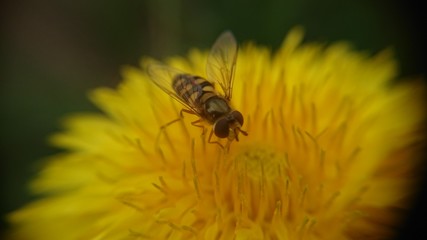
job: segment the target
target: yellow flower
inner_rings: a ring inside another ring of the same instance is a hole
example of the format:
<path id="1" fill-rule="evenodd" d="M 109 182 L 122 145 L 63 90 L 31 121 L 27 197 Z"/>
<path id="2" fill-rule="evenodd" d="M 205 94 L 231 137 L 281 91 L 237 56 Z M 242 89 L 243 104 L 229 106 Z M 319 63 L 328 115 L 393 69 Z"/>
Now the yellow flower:
<path id="1" fill-rule="evenodd" d="M 182 106 L 151 83 L 145 71 L 129 67 L 124 70 L 124 82 L 116 89 L 99 88 L 90 97 L 106 114 L 81 114 L 65 120 L 66 131 L 53 136 L 52 143 L 65 149 L 65 153 L 52 157 L 32 184 L 32 189 L 44 197 L 10 214 L 9 219 L 13 226 L 10 238 L 23 239 L 294 239 L 381 239 L 392 235 L 409 205 L 417 178 L 414 173 L 420 158 L 419 146 L 424 136 L 418 131 L 426 116 L 421 101 L 423 85 L 415 82 L 393 83 L 396 75 L 396 65 L 387 50 L 372 57 L 352 51 L 346 43 L 339 43 L 325 47 L 317 44 L 300 44 L 303 35 L 301 29 L 296 29 L 290 33 L 277 53 L 273 54 L 266 48 L 248 44 L 241 47 L 237 62 L 232 103 L 245 117 L 243 129 L 250 134 L 232 143 L 228 152 L 214 144 L 209 144 L 199 128 L 192 126 L 191 122 L 197 120 L 196 116 L 186 115 L 183 120 L 169 126 L 156 142 L 161 126 L 177 118 Z M 187 58 L 175 57 L 169 59 L 168 64 L 193 74 L 204 76 L 207 52 L 192 49 Z M 146 59 L 142 63 L 144 68 L 150 60 Z"/>

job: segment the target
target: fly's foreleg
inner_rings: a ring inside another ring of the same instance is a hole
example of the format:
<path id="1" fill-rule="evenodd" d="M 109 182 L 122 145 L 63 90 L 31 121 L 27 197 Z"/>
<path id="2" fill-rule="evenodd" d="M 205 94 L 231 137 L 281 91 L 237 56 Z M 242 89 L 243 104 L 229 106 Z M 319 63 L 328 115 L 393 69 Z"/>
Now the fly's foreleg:
<path id="1" fill-rule="evenodd" d="M 223 150 L 224 148 L 224 146 L 218 141 L 213 141 L 211 140 L 213 135 L 213 130 L 211 130 L 209 135 L 208 142 L 209 143 L 214 144 L 218 144 Z"/>

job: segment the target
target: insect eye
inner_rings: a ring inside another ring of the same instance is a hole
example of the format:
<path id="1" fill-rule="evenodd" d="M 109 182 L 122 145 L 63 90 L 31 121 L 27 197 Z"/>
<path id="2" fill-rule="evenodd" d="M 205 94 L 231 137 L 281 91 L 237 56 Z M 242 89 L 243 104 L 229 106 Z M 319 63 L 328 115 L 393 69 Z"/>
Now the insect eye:
<path id="1" fill-rule="evenodd" d="M 221 119 L 215 123 L 214 130 L 215 135 L 220 138 L 224 138 L 228 136 L 229 134 L 229 124 L 227 119 L 223 118 L 224 119 Z"/>
<path id="2" fill-rule="evenodd" d="M 234 111 L 231 113 L 234 118 L 235 119 L 239 122 L 240 126 L 243 126 L 244 121 L 243 116 L 239 111 Z"/>

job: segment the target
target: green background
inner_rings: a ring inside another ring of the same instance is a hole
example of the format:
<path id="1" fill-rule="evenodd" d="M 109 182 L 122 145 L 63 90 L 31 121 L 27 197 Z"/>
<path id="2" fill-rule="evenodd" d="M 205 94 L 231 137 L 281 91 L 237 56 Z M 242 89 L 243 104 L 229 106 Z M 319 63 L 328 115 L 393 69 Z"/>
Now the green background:
<path id="1" fill-rule="evenodd" d="M 424 73 L 426 25 L 422 22 L 420 6 L 415 6 L 415 1 L 369 1 L 331 0 L 321 1 L 311 0 L 299 1 L 293 0 L 237 1 L 221 0 L 198 1 L 194 0 L 106 1 L 24 0 L 5 3 L 0 10 L 3 26 L 1 44 L 1 163 L 0 185 L 2 194 L 0 201 L 0 216 L 22 205 L 30 199 L 26 186 L 29 179 L 37 173 L 37 163 L 45 157 L 59 151 L 48 146 L 46 139 L 52 133 L 60 129 L 59 120 L 71 112 L 98 111 L 87 99 L 87 91 L 100 86 L 115 86 L 121 81 L 120 68 L 124 65 L 137 65 L 141 56 L 147 55 L 159 58 L 172 55 L 185 54 L 190 47 L 209 48 L 221 31 L 231 29 L 239 41 L 253 40 L 276 50 L 291 27 L 301 25 L 306 29 L 306 41 L 332 42 L 339 40 L 349 40 L 355 49 L 375 53 L 387 47 L 393 48 L 400 63 L 402 76 L 419 76 Z M 6 225 L 3 221 L 1 227 L 4 231 Z"/>

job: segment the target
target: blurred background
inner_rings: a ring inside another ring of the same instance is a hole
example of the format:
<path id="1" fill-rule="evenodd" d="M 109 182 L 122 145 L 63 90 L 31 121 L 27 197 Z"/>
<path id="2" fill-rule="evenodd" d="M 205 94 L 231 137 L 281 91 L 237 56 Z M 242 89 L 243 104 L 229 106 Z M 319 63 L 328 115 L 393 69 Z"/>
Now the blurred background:
<path id="1" fill-rule="evenodd" d="M 47 136 L 60 129 L 59 120 L 69 113 L 85 111 L 97 111 L 86 97 L 88 91 L 99 86 L 115 86 L 121 81 L 120 70 L 123 65 L 137 65 L 141 56 L 147 55 L 159 58 L 172 55 L 185 54 L 190 47 L 209 48 L 220 32 L 230 28 L 240 42 L 250 40 L 277 49 L 290 28 L 298 24 L 305 28 L 307 41 L 333 42 L 339 40 L 349 40 L 355 49 L 375 53 L 387 47 L 394 49 L 401 68 L 401 76 L 417 77 L 426 73 L 424 66 L 426 62 L 426 36 L 427 26 L 424 21 L 425 8 L 420 1 L 399 1 L 303 0 L 266 0 L 262 1 L 240 0 L 210 0 L 206 1 L 186 0 L 126 0 L 120 1 L 102 0 L 76 0 L 72 1 L 58 0 L 22 0 L 3 2 L 0 9 L 2 24 L 0 61 L 1 65 L 0 85 L 1 97 L 1 137 L 0 186 L 1 190 L 0 209 L 1 216 L 21 206 L 31 198 L 27 191 L 27 183 L 37 170 L 37 162 L 59 150 L 49 147 L 46 142 Z M 415 235 L 423 229 L 418 217 L 427 212 L 416 205 L 407 226 L 403 230 L 402 236 Z M 426 202 L 425 195 L 420 195 L 419 206 Z M 1 232 L 7 227 L 3 219 L 0 224 Z"/>

